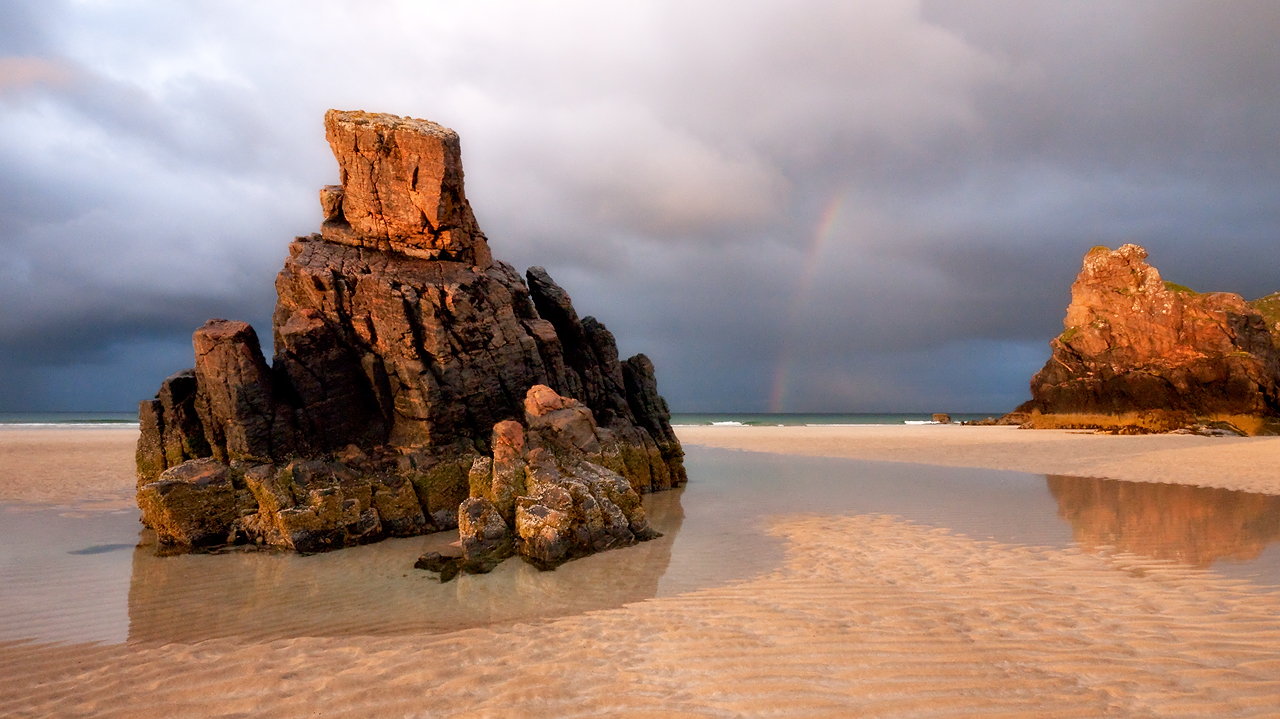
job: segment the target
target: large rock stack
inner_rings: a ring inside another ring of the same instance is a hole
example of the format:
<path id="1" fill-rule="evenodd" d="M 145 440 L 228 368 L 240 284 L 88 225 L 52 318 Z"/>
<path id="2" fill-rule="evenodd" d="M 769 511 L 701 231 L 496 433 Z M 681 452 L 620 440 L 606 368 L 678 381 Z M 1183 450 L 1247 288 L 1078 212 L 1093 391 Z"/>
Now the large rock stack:
<path id="1" fill-rule="evenodd" d="M 1145 262 L 1147 251 L 1129 243 L 1113 251 L 1101 246 L 1090 250 L 1071 289 L 1073 297 L 1064 320 L 1065 331 L 1051 342 L 1052 357 L 1031 380 L 1032 400 L 1018 408 L 1018 412 L 1101 414 L 1150 411 L 1179 413 L 1188 416 L 1230 415 L 1277 416 L 1280 408 L 1280 324 L 1266 319 L 1276 296 L 1249 303 L 1232 293 L 1199 293 L 1163 280 L 1156 269 Z"/>
<path id="2" fill-rule="evenodd" d="M 458 526 L 460 504 L 475 497 L 496 503 L 504 522 L 517 530 L 512 506 L 544 495 L 541 479 L 509 482 L 533 494 L 495 497 L 473 492 L 477 466 L 506 466 L 507 439 L 529 431 L 525 446 L 553 453 L 563 476 L 608 474 L 625 480 L 627 498 L 684 485 L 683 451 L 670 426 L 667 406 L 657 392 L 653 366 L 643 354 L 620 362 L 614 336 L 594 317 L 579 318 L 567 294 L 540 268 L 531 268 L 524 278 L 491 255 L 465 196 L 458 136 L 435 123 L 386 115 L 331 110 L 325 116 L 326 135 L 340 165 L 342 185 L 322 189 L 323 231 L 294 241 L 276 283 L 278 299 L 273 320 L 274 363 L 267 364 L 254 329 L 241 321 L 211 320 L 194 334 L 196 367 L 165 379 L 156 398 L 140 404 L 138 504 L 163 545 L 178 549 L 245 541 L 311 552 Z M 532 425 L 528 398 L 536 395 L 535 405 L 572 404 L 589 417 L 595 443 L 577 456 Z M 631 539 L 619 531 L 616 541 L 571 542 L 563 557 L 647 537 L 642 510 L 638 520 L 624 510 Z M 530 456 L 524 465 L 526 478 L 538 475 L 541 460 Z M 553 566 L 555 551 L 536 561 Z M 537 545 L 522 539 L 516 549 Z"/>

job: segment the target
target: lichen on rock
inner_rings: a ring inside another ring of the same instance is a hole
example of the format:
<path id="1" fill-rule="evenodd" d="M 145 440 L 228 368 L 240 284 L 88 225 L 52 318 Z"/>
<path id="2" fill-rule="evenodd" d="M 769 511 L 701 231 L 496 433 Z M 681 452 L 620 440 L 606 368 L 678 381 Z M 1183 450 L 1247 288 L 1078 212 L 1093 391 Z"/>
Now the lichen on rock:
<path id="1" fill-rule="evenodd" d="M 465 195 L 457 133 L 427 121 L 371 113 L 329 111 L 325 129 L 343 182 L 321 190 L 322 232 L 295 239 L 276 281 L 277 299 L 272 328 L 273 362 L 267 362 L 254 329 L 242 321 L 212 320 L 194 333 L 195 367 L 165 379 L 155 399 L 139 403 L 138 496 L 143 518 L 169 552 L 236 542 L 312 552 L 457 527 L 472 557 L 467 571 L 482 569 L 505 552 L 521 552 L 543 566 L 649 536 L 638 495 L 680 486 L 686 481 L 682 452 L 646 356 L 620 360 L 612 333 L 591 316 L 580 320 L 567 293 L 540 267 L 524 275 L 492 257 Z"/>

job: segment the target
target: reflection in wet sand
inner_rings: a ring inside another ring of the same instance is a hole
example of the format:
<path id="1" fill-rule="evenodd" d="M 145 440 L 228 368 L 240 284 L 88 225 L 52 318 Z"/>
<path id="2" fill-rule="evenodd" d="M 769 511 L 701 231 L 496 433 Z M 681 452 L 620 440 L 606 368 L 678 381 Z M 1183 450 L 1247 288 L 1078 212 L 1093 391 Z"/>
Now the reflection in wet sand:
<path id="1" fill-rule="evenodd" d="M 1205 566 L 1215 556 L 1240 560 L 1215 564 L 1213 571 L 1260 586 L 1280 587 L 1280 542 L 1262 547 L 1277 536 L 1276 498 L 1214 490 L 1053 477 L 979 470 L 698 449 L 686 457 L 698 480 L 677 493 L 660 493 L 647 498 L 651 519 L 666 536 L 653 542 L 581 560 L 544 575 L 515 560 L 484 577 L 466 577 L 442 587 L 427 573 L 410 569 L 420 554 L 453 540 L 444 534 L 400 540 L 311 557 L 262 554 L 155 558 L 148 548 L 130 550 L 138 534 L 137 510 L 64 516 L 55 510 L 0 512 L 0 640 L 140 642 L 192 641 L 211 637 L 284 638 L 300 636 L 389 635 L 535 620 L 726 585 L 770 573 L 784 562 L 784 543 L 764 530 L 775 517 L 792 514 L 893 515 L 923 526 L 944 527 L 956 534 L 1017 545 L 1068 548 L 1077 541 L 1091 549 L 1108 545 L 1141 555 Z"/>
<path id="2" fill-rule="evenodd" d="M 456 532 L 395 540 L 313 556 L 255 552 L 157 557 L 153 546 L 141 545 L 134 551 L 129 601 L 129 641 L 145 643 L 194 642 L 223 636 L 259 640 L 312 636 L 339 636 L 429 633 L 530 621 L 609 608 L 654 597 L 671 558 L 671 548 L 683 520 L 679 490 L 646 496 L 646 509 L 652 525 L 665 536 L 651 541 L 571 562 L 552 572 L 541 572 L 516 558 L 505 562 L 488 575 L 465 575 L 441 585 L 434 574 L 411 568 L 419 554 L 456 540 Z"/>
<path id="3" fill-rule="evenodd" d="M 1071 524 L 1075 540 L 1089 550 L 1112 547 L 1118 550 L 1156 559 L 1169 560 L 1203 568 L 1220 559 L 1245 560 L 1257 559 L 1268 544 L 1280 538 L 1280 497 L 1214 488 L 1048 475 L 1047 480 L 1049 490 L 1058 502 L 1060 516 Z"/>

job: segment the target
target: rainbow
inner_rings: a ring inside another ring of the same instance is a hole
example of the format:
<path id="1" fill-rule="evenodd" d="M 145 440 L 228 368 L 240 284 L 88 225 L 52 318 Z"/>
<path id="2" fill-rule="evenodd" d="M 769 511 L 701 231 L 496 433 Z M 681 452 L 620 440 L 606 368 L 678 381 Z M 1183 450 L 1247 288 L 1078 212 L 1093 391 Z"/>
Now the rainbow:
<path id="1" fill-rule="evenodd" d="M 790 329 L 784 337 L 778 365 L 775 371 L 769 402 L 769 412 L 782 412 L 785 404 L 788 377 L 794 356 L 795 329 L 799 324 L 803 311 L 809 303 L 823 250 L 829 241 L 839 217 L 845 198 L 845 192 L 841 191 L 835 195 L 825 208 L 812 241 L 807 249 L 799 284 L 793 298 L 788 325 Z"/>

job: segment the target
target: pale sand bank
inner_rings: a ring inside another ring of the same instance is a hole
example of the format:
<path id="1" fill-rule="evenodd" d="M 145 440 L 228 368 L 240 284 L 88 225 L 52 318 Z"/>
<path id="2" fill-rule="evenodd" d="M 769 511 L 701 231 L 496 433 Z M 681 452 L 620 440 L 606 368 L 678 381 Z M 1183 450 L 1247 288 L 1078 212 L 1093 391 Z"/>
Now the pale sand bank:
<path id="1" fill-rule="evenodd" d="M 685 426 L 675 428 L 683 444 L 763 452 L 993 469 L 1126 480 L 1196 485 L 1280 495 L 1280 437 L 1229 438 L 1170 435 L 1113 436 L 1068 430 L 1021 430 L 1014 427 L 978 427 L 951 425 L 893 426 L 856 426 L 761 427 Z"/>
<path id="2" fill-rule="evenodd" d="M 882 517 L 790 517 L 774 525 L 791 542 L 785 567 L 758 580 L 541 623 L 430 636 L 330 639 L 302 638 L 255 645 L 220 639 L 196 644 L 89 646 L 0 645 L 0 716 L 192 717 L 229 714 L 247 716 L 489 716 L 516 717 L 635 716 L 786 716 L 791 717 L 958 716 L 1277 716 L 1280 705 L 1280 597 L 1207 572 L 1173 567 L 1128 556 L 1108 558 L 1073 551 L 1010 546 L 977 541 Z"/>
<path id="3" fill-rule="evenodd" d="M 135 449 L 139 431 L 136 427 L 108 428 L 17 428 L 0 426 L 0 503 L 40 504 L 79 509 L 121 509 L 135 506 L 134 491 L 136 486 Z"/>

